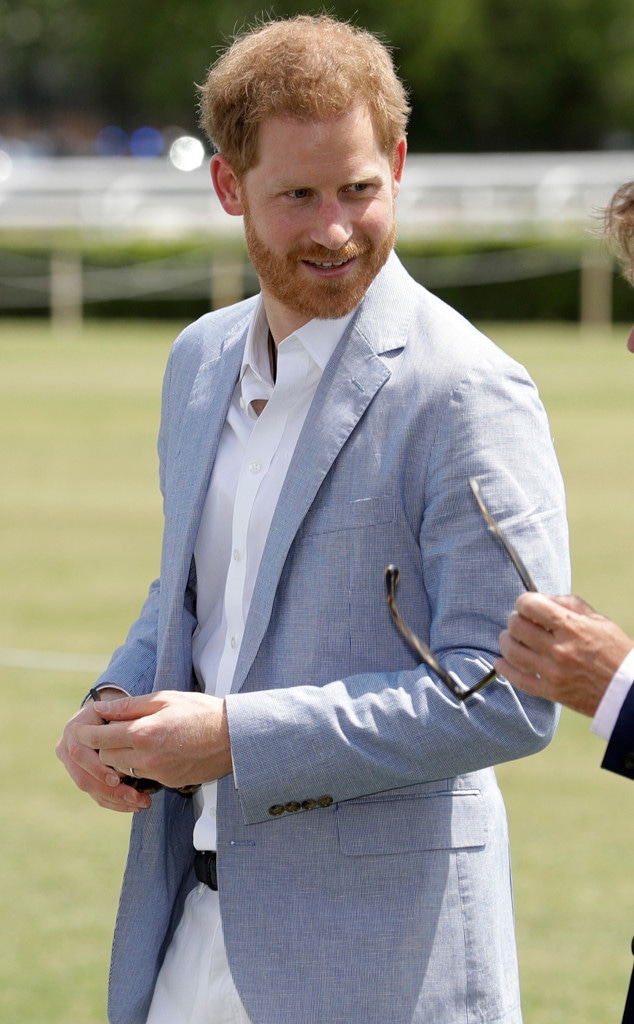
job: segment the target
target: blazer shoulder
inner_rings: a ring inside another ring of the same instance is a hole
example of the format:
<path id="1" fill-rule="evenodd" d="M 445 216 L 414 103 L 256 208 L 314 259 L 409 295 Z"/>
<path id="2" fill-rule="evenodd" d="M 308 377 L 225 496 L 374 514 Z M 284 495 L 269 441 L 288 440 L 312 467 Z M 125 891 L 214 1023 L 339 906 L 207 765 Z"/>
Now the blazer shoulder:
<path id="1" fill-rule="evenodd" d="M 413 365 L 420 364 L 426 374 L 437 372 L 443 376 L 459 377 L 473 369 L 509 373 L 520 378 L 527 376 L 525 368 L 457 310 L 412 277 L 394 253 L 378 279 L 371 307 L 374 317 L 371 323 L 374 330 L 380 332 L 384 351 L 392 344 L 395 349 L 399 343 L 405 347 Z M 390 312 L 389 321 L 386 325 L 386 309 Z"/>
<path id="2" fill-rule="evenodd" d="M 235 304 L 205 314 L 184 328 L 175 340 L 171 354 L 172 359 L 194 360 L 199 364 L 220 357 L 226 347 L 246 333 L 254 310 L 257 306 L 258 295 Z"/>
<path id="3" fill-rule="evenodd" d="M 460 381 L 470 381 L 475 386 L 492 387 L 495 381 L 504 379 L 518 386 L 534 386 L 532 379 L 524 366 L 454 308 L 419 284 L 408 331 L 407 350 L 412 363 L 425 377 L 436 376 L 441 380 L 458 385 Z"/>

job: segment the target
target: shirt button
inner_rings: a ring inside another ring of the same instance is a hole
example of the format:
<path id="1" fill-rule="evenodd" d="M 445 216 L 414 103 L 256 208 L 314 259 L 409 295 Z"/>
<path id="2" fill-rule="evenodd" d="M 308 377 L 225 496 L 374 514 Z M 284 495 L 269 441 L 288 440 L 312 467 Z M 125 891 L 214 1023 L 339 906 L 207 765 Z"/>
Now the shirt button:
<path id="1" fill-rule="evenodd" d="M 241 396 L 239 400 L 239 404 L 241 409 L 245 410 L 246 404 L 245 399 Z"/>
<path id="2" fill-rule="evenodd" d="M 256 462 L 254 462 L 249 465 L 249 469 L 252 474 L 256 474 L 260 472 L 261 468 L 260 464 Z"/>
<path id="3" fill-rule="evenodd" d="M 230 645 L 231 643 L 231 648 L 235 650 L 238 646 L 238 639 L 235 635 L 231 637 Z"/>
<path id="4" fill-rule="evenodd" d="M 241 553 L 239 549 L 234 549 L 233 553 L 233 557 L 235 561 L 240 561 L 241 557 Z"/>

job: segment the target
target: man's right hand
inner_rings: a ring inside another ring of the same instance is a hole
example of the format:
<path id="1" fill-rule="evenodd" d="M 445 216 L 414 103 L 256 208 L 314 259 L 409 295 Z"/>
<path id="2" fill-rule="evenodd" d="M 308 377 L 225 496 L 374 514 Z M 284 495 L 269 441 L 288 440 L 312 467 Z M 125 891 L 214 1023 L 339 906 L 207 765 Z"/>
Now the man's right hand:
<path id="1" fill-rule="evenodd" d="M 146 809 L 151 805 L 151 798 L 122 782 L 118 773 L 108 766 L 100 759 L 98 750 L 80 744 L 73 735 L 73 727 L 79 723 L 93 726 L 98 725 L 105 729 L 109 728 L 95 710 L 94 703 L 91 698 L 66 724 L 61 738 L 56 747 L 56 755 L 63 763 L 78 788 L 87 793 L 102 807 L 123 812 L 134 812 Z"/>

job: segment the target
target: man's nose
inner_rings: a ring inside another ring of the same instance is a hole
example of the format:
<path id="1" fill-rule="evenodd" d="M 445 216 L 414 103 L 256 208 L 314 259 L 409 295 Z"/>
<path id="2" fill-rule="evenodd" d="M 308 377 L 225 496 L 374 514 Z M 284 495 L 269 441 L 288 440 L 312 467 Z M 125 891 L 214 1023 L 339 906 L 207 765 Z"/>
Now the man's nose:
<path id="1" fill-rule="evenodd" d="M 333 201 L 331 202 L 322 202 L 319 207 L 310 233 L 312 241 L 332 250 L 337 250 L 347 243 L 353 234 L 352 225 L 341 203 Z"/>

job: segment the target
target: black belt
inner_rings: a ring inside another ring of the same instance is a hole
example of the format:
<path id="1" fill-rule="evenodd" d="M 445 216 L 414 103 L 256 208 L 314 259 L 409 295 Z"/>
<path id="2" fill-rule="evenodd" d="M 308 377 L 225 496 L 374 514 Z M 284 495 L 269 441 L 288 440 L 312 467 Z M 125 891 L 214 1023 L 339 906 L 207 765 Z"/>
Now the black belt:
<path id="1" fill-rule="evenodd" d="M 216 851 L 196 851 L 195 858 L 195 872 L 197 880 L 202 882 L 214 891 L 218 891 L 216 856 Z"/>

